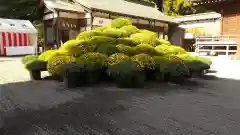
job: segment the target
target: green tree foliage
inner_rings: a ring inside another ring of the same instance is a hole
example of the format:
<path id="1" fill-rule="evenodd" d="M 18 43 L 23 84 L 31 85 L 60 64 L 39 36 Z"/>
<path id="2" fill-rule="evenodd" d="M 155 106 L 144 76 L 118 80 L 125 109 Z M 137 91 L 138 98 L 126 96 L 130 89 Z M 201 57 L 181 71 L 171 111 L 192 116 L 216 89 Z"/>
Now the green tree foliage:
<path id="1" fill-rule="evenodd" d="M 23 19 L 34 21 L 32 20 L 38 20 L 40 19 L 38 15 L 35 14 L 35 11 L 38 7 L 40 2 L 38 1 L 40 0 L 1 0 L 0 3 L 0 17 L 6 18 Z"/>

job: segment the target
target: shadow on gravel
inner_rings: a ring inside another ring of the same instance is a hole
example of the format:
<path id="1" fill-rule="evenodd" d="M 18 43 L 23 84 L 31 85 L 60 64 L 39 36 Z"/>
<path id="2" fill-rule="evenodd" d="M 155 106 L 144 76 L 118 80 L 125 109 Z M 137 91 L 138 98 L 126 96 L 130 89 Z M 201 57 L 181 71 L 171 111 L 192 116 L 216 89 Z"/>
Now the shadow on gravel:
<path id="1" fill-rule="evenodd" d="M 92 135 L 158 135 L 169 134 L 186 135 L 189 133 L 194 134 L 198 133 L 206 135 L 221 132 L 217 130 L 220 125 L 230 123 L 227 118 L 225 121 L 222 112 L 229 108 L 219 108 L 219 110 L 215 110 L 222 118 L 223 122 L 216 122 L 208 128 L 201 126 L 215 120 L 211 111 L 212 98 L 208 95 L 214 95 L 216 101 L 218 98 L 220 104 L 224 98 L 221 96 L 226 95 L 226 89 L 231 92 L 231 98 L 239 99 L 238 96 L 240 92 L 237 91 L 239 84 L 239 80 L 234 80 L 214 78 L 211 79 L 205 78 L 194 78 L 182 85 L 178 85 L 169 83 L 148 83 L 145 88 L 139 89 L 122 89 L 111 86 L 105 84 L 94 87 L 88 88 L 66 89 L 62 87 L 60 83 L 53 81 L 42 81 L 26 82 L 2 85 L 0 89 L 0 135 Z M 208 119 L 199 123 L 200 115 L 203 109 L 205 109 L 205 114 Z M 240 131 L 239 127 L 236 133 L 237 135 Z M 231 102 L 228 100 L 229 104 L 234 104 Z M 240 118 L 236 116 L 235 120 Z M 228 87 L 232 87 L 231 91 Z M 191 122 L 186 122 L 187 119 Z M 240 100 L 237 100 L 238 104 Z M 225 131 L 223 134 L 227 134 Z"/>

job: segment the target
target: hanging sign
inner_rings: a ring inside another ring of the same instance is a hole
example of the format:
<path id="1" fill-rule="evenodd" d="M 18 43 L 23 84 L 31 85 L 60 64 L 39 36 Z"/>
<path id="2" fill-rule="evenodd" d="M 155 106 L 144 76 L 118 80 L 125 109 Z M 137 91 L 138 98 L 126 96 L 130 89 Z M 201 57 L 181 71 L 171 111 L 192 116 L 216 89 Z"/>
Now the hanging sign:
<path id="1" fill-rule="evenodd" d="M 93 25 L 100 26 L 112 25 L 111 24 L 112 20 L 110 19 L 102 18 L 98 17 L 94 17 L 93 20 Z"/>

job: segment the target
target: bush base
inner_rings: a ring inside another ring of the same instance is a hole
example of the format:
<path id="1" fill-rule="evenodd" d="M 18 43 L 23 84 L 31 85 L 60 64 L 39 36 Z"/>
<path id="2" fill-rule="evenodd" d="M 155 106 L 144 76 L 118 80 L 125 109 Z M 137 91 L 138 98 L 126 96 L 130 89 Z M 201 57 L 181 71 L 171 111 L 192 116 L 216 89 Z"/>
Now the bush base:
<path id="1" fill-rule="evenodd" d="M 145 82 L 145 78 L 146 78 L 144 73 L 138 73 L 137 75 L 129 76 L 122 77 L 118 77 L 114 79 L 116 83 L 117 86 L 121 88 L 139 88 L 144 87 Z"/>
<path id="2" fill-rule="evenodd" d="M 39 70 L 31 70 L 30 72 L 29 70 L 30 76 L 30 80 L 41 80 L 41 71 Z"/>
<path id="3" fill-rule="evenodd" d="M 79 86 L 79 84 L 76 79 L 75 77 L 63 77 L 63 82 L 65 87 L 68 88 L 75 88 Z"/>

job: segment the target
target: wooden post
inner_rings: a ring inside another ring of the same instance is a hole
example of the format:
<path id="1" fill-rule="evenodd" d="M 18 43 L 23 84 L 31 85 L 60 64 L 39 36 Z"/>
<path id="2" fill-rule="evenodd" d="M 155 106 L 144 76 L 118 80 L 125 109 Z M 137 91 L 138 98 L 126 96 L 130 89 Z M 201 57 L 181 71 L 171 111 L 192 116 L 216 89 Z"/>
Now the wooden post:
<path id="1" fill-rule="evenodd" d="M 229 54 L 229 44 L 227 44 L 226 47 L 226 55 L 228 58 Z"/>

